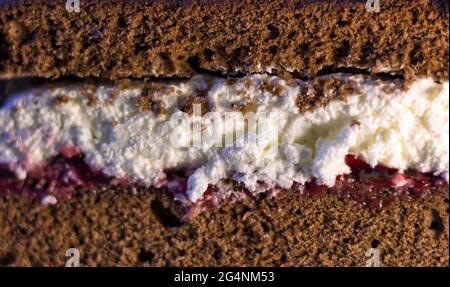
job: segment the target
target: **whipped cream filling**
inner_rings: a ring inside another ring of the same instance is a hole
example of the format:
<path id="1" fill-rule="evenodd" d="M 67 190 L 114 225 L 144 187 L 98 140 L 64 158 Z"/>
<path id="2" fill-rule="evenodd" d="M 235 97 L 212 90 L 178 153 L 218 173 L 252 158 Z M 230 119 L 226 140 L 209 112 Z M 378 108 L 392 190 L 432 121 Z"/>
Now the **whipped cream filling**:
<path id="1" fill-rule="evenodd" d="M 361 77 L 339 75 L 342 81 L 353 81 L 358 89 L 343 100 L 332 101 L 324 107 L 317 107 L 305 113 L 300 113 L 296 101 L 309 83 L 298 80 L 286 80 L 268 75 L 251 75 L 232 81 L 199 75 L 187 81 L 167 82 L 152 86 L 145 94 L 142 87 L 119 88 L 112 85 L 89 86 L 84 84 L 52 85 L 20 92 L 10 98 L 0 110 L 0 164 L 6 165 L 21 179 L 26 178 L 27 172 L 61 154 L 75 151 L 85 154 L 85 163 L 111 177 L 128 179 L 143 185 L 159 187 L 164 181 L 168 169 L 191 169 L 187 187 L 187 196 L 194 202 L 200 199 L 209 186 L 227 178 L 240 182 L 251 192 L 262 192 L 274 187 L 290 188 L 295 182 L 301 184 L 314 180 L 321 184 L 333 186 L 337 176 L 351 172 L 345 161 L 346 154 L 356 155 L 373 166 L 380 164 L 401 170 L 413 169 L 443 177 L 447 182 L 449 177 L 449 82 L 438 83 L 426 78 L 417 80 L 405 90 L 401 90 L 393 83 L 368 80 Z M 211 112 L 206 114 L 188 114 L 181 118 L 183 108 L 192 96 L 205 98 L 200 108 Z M 234 124 L 242 117 L 238 111 L 264 116 L 264 125 Z M 205 120 L 210 114 L 224 119 L 220 127 Z M 254 130 L 263 130 L 265 135 L 254 140 Z M 215 132 L 214 140 L 205 140 L 204 135 L 210 135 Z M 312 91 L 307 91 L 305 96 L 314 96 Z M 223 145 L 224 137 L 232 140 Z"/>

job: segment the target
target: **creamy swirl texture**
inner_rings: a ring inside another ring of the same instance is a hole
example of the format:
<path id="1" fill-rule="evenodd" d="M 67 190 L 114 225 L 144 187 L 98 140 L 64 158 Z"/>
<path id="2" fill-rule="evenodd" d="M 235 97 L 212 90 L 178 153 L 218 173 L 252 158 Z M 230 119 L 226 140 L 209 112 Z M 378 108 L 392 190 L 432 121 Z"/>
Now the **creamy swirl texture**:
<path id="1" fill-rule="evenodd" d="M 343 100 L 336 100 L 303 113 L 298 112 L 297 99 L 306 83 L 299 80 L 287 80 L 267 75 L 251 75 L 232 81 L 198 75 L 187 81 L 159 83 L 144 91 L 142 87 L 119 88 L 112 85 L 87 86 L 83 84 L 52 85 L 20 92 L 11 97 L 0 110 L 0 163 L 8 165 L 18 178 L 26 178 L 28 171 L 63 152 L 69 147 L 84 154 L 86 163 L 112 177 L 129 179 L 143 185 L 158 186 L 164 178 L 166 170 L 183 168 L 193 170 L 188 180 L 187 193 L 190 200 L 196 202 L 209 186 L 227 177 L 242 183 L 252 192 L 259 192 L 273 187 L 290 188 L 294 182 L 303 184 L 314 179 L 321 184 L 333 186 L 337 176 L 351 172 L 345 161 L 345 155 L 354 154 L 373 166 L 381 164 L 401 170 L 415 169 L 421 172 L 430 172 L 449 180 L 449 83 L 437 83 L 430 79 L 418 79 L 404 91 L 394 84 L 368 80 L 360 77 L 340 75 L 342 81 L 353 81 L 358 88 Z M 234 124 L 242 119 L 240 113 L 264 116 L 264 126 L 252 126 L 247 119 L 243 124 Z M 221 145 L 216 141 L 206 141 L 201 136 L 213 129 L 222 143 L 223 137 L 230 136 L 231 143 Z M 219 134 L 207 120 L 208 114 L 223 118 Z M 253 140 L 252 128 L 258 131 L 264 129 L 264 137 Z M 184 126 L 180 126 L 179 115 L 186 110 Z M 203 111 L 196 115 L 196 102 Z M 201 134 L 197 143 L 195 133 L 200 130 Z M 200 129 L 194 128 L 197 123 Z"/>

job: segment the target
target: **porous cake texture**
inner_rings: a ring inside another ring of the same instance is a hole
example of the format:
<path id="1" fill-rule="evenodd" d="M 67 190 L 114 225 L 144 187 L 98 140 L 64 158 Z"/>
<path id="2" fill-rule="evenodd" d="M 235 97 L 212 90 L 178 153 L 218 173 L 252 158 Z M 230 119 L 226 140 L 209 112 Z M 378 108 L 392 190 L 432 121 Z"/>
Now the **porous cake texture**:
<path id="1" fill-rule="evenodd" d="M 0 21 L 0 77 L 34 76 L 54 78 L 69 75 L 84 77 L 120 78 L 127 77 L 185 77 L 203 71 L 231 74 L 253 72 L 294 73 L 300 77 L 312 77 L 337 69 L 355 69 L 367 73 L 387 73 L 409 78 L 417 76 L 431 76 L 437 79 L 448 79 L 448 1 L 440 0 L 410 1 L 380 0 L 380 12 L 367 12 L 366 0 L 326 1 L 294 0 L 254 1 L 209 1 L 205 0 L 169 1 L 130 1 L 86 0 L 80 1 L 80 13 L 68 12 L 64 1 L 29 1 L 25 0 L 17 1 L 6 0 L 1 2 Z"/>

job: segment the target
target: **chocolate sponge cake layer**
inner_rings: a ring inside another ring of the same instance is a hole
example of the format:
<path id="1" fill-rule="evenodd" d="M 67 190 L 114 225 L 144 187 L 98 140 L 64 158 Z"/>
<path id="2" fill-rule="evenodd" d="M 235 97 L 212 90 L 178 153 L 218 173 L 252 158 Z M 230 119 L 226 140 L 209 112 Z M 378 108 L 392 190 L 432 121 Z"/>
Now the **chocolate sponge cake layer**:
<path id="1" fill-rule="evenodd" d="M 227 74 L 268 71 L 273 72 L 289 71 L 305 77 L 311 77 L 337 69 L 358 69 L 368 73 L 388 73 L 410 78 L 417 76 L 430 76 L 436 79 L 448 79 L 448 2 L 444 0 L 412 1 L 400 1 L 388 0 L 380 1 L 380 12 L 367 12 L 366 1 L 309 1 L 305 0 L 287 1 L 276 0 L 271 1 L 97 1 L 81 0 L 79 13 L 66 11 L 66 1 L 2 1 L 0 15 L 0 78 L 28 76 L 57 78 L 65 75 L 88 76 L 107 78 L 133 77 L 137 78 L 154 76 L 177 77 L 191 76 L 199 71 L 209 71 Z"/>
<path id="2" fill-rule="evenodd" d="M 449 250 L 448 207 L 448 186 L 435 195 L 418 200 L 400 200 L 387 209 L 378 210 L 362 208 L 344 196 L 324 194 L 309 196 L 300 196 L 292 191 L 274 198 L 248 198 L 239 203 L 231 203 L 202 213 L 188 221 L 182 220 L 183 212 L 180 207 L 167 193 L 142 190 L 132 192 L 124 190 L 89 192 L 77 192 L 71 200 L 61 200 L 55 206 L 44 206 L 29 199 L 14 195 L 0 194 L 0 264 L 10 266 L 64 266 L 66 260 L 65 253 L 68 248 L 77 248 L 80 252 L 80 264 L 86 266 L 249 266 L 364 266 L 368 259 L 365 254 L 372 247 L 380 253 L 380 266 L 448 266 Z"/>

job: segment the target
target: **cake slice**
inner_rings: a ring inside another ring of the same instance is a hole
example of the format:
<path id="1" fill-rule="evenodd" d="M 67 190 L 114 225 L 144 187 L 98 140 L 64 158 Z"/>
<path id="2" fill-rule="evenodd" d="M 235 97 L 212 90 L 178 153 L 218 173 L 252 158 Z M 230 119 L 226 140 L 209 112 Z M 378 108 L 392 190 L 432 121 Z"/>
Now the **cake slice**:
<path id="1" fill-rule="evenodd" d="M 0 16 L 0 77 L 4 78 L 0 114 L 0 189 L 2 206 L 0 264 L 5 265 L 63 265 L 66 248 L 79 248 L 86 265 L 249 265 L 280 266 L 365 265 L 367 249 L 382 253 L 380 265 L 448 265 L 449 96 L 448 77 L 448 3 L 444 1 L 382 1 L 379 13 L 368 12 L 365 1 L 248 1 L 244 2 L 176 1 L 81 1 L 80 13 L 69 13 L 62 1 L 3 1 Z"/>

